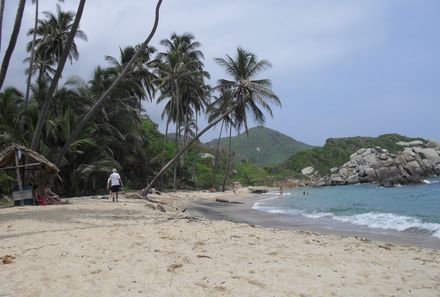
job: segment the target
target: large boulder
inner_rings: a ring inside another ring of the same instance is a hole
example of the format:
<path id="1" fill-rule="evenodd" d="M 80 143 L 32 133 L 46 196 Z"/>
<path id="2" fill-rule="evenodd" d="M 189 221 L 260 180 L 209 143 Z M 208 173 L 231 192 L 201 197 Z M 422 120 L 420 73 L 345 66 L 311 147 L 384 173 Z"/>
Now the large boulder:
<path id="1" fill-rule="evenodd" d="M 338 167 L 334 167 L 330 169 L 331 174 L 338 172 L 339 168 Z"/>
<path id="2" fill-rule="evenodd" d="M 429 148 L 440 149 L 440 142 L 438 141 L 431 140 L 427 143 L 427 147 Z"/>
<path id="3" fill-rule="evenodd" d="M 433 164 L 437 164 L 440 163 L 440 156 L 436 150 L 432 148 L 425 148 L 421 150 L 420 154 L 424 156 L 426 160 L 427 159 L 430 160 Z"/>
<path id="4" fill-rule="evenodd" d="M 336 173 L 330 176 L 330 184 L 333 185 L 342 185 L 346 183 L 345 179 L 340 175 Z"/>
<path id="5" fill-rule="evenodd" d="M 360 179 L 358 175 L 353 175 L 349 177 L 348 177 L 346 181 L 347 181 L 347 184 L 356 184 L 360 183 Z"/>
<path id="6" fill-rule="evenodd" d="M 409 146 L 409 143 L 408 142 L 398 141 L 400 142 L 395 143 L 400 146 L 407 147 Z"/>
<path id="7" fill-rule="evenodd" d="M 301 170 L 301 173 L 304 175 L 311 175 L 315 170 L 313 166 L 308 166 L 310 167 L 307 167 Z"/>
<path id="8" fill-rule="evenodd" d="M 414 141 L 409 142 L 409 146 L 413 147 L 417 146 L 421 146 L 425 144 L 423 142 L 419 140 L 416 140 Z"/>
<path id="9" fill-rule="evenodd" d="M 440 175 L 440 164 L 439 164 L 435 166 L 434 169 L 435 173 L 438 175 Z"/>
<path id="10" fill-rule="evenodd" d="M 368 154 L 364 156 L 363 155 L 364 162 L 368 164 L 377 163 L 377 157 L 373 154 Z"/>

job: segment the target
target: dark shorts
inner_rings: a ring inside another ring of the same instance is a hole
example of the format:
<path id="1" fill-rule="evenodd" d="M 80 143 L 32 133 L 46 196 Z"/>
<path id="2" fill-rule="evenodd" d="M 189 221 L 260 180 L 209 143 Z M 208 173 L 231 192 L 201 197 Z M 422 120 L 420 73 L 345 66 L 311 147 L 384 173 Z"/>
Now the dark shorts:
<path id="1" fill-rule="evenodd" d="M 112 193 L 117 192 L 119 192 L 120 188 L 120 185 L 113 185 L 115 186 L 111 186 L 111 188 L 110 188 Z"/>

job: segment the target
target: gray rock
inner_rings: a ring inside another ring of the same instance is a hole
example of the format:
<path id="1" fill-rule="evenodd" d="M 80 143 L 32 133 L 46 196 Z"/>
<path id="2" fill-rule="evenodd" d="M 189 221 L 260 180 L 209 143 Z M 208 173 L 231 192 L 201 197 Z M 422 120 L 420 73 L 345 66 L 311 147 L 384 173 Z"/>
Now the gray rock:
<path id="1" fill-rule="evenodd" d="M 313 166 L 308 166 L 310 167 L 307 167 L 301 170 L 301 173 L 304 175 L 308 175 L 312 174 L 315 170 Z"/>
<path id="2" fill-rule="evenodd" d="M 434 167 L 435 174 L 440 175 L 440 164 L 439 164 Z"/>
<path id="3" fill-rule="evenodd" d="M 357 157 L 356 155 L 353 159 L 353 161 L 360 165 L 364 165 L 365 163 L 365 162 L 362 156 L 357 155 Z"/>
<path id="4" fill-rule="evenodd" d="M 365 168 L 365 172 L 367 176 L 367 177 L 372 178 L 375 180 L 377 179 L 377 175 L 375 169 L 371 168 Z"/>
<path id="5" fill-rule="evenodd" d="M 356 184 L 360 183 L 360 179 L 358 175 L 354 175 L 350 176 L 347 180 L 347 184 Z"/>
<path id="6" fill-rule="evenodd" d="M 352 171 L 353 170 L 348 169 L 350 168 L 344 167 L 339 170 L 339 175 L 340 175 L 345 178 L 349 177 L 351 175 Z"/>
<path id="7" fill-rule="evenodd" d="M 398 141 L 400 142 L 395 143 L 400 146 L 407 147 L 409 146 L 409 143 L 408 142 Z"/>
<path id="8" fill-rule="evenodd" d="M 425 144 L 421 141 L 419 140 L 415 140 L 417 141 L 412 141 L 407 144 L 410 144 L 408 145 L 412 147 L 417 146 L 421 146 Z"/>
<path id="9" fill-rule="evenodd" d="M 356 154 L 361 155 L 367 150 L 364 148 L 359 149 L 356 153 Z"/>
<path id="10" fill-rule="evenodd" d="M 427 159 L 431 161 L 432 161 L 433 164 L 437 164 L 440 163 L 440 156 L 435 149 L 431 148 L 425 148 L 421 150 L 420 154 L 421 154 Z"/>
<path id="11" fill-rule="evenodd" d="M 338 174 L 332 174 L 330 177 L 330 183 L 333 185 L 341 185 L 346 183 L 345 179 L 342 176 Z"/>
<path id="12" fill-rule="evenodd" d="M 423 149 L 422 147 L 418 146 L 414 147 L 413 146 L 413 151 L 416 153 L 421 153 Z"/>
<path id="13" fill-rule="evenodd" d="M 377 159 L 375 155 L 373 154 L 369 154 L 364 156 L 363 157 L 364 161 L 368 164 L 375 163 L 377 163 Z"/>
<path id="14" fill-rule="evenodd" d="M 334 167 L 330 169 L 330 171 L 332 174 L 338 172 L 339 168 L 338 167 Z"/>
<path id="15" fill-rule="evenodd" d="M 427 147 L 429 148 L 440 149 L 440 142 L 438 141 L 431 140 L 427 143 Z"/>
<path id="16" fill-rule="evenodd" d="M 384 153 L 381 153 L 379 156 L 380 159 L 383 160 L 387 160 L 388 159 L 388 155 Z"/>

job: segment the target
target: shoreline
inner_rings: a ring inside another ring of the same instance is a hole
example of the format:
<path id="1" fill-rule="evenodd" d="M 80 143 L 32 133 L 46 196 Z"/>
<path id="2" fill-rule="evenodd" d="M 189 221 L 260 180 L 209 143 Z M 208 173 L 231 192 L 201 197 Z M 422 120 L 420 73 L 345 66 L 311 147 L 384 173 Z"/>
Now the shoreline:
<path id="1" fill-rule="evenodd" d="M 377 241 L 405 246 L 415 246 L 425 248 L 440 250 L 440 240 L 428 235 L 382 229 L 374 229 L 362 226 L 339 222 L 329 219 L 319 219 L 307 218 L 301 215 L 293 216 L 285 214 L 277 214 L 269 213 L 253 209 L 251 206 L 267 197 L 256 194 L 250 194 L 237 199 L 243 204 L 234 204 L 220 203 L 207 199 L 202 199 L 189 202 L 184 206 L 194 214 L 213 220 L 224 220 L 238 223 L 242 223 L 264 227 L 285 230 L 315 232 L 328 235 L 333 234 L 348 237 L 356 238 L 358 237 L 373 241 Z"/>
<path id="2" fill-rule="evenodd" d="M 299 296 L 303 297 L 322 296 L 353 296 L 358 295 L 367 297 L 386 296 L 437 296 L 440 291 L 440 251 L 416 247 L 389 244 L 333 234 L 321 234 L 305 231 L 290 231 L 192 216 L 190 209 L 183 210 L 182 206 L 203 199 L 214 200 L 218 198 L 236 201 L 249 199 L 247 194 L 188 192 L 179 192 L 150 197 L 166 203 L 167 214 L 153 209 L 145 200 L 121 198 L 117 204 L 103 199 L 80 198 L 68 199 L 72 204 L 36 207 L 30 206 L 0 209 L 0 257 L 13 256 L 11 264 L 0 264 L 0 278 L 6 280 L 0 290 L 0 295 L 13 296 L 184 296 Z M 245 204 L 227 204 L 241 207 Z"/>

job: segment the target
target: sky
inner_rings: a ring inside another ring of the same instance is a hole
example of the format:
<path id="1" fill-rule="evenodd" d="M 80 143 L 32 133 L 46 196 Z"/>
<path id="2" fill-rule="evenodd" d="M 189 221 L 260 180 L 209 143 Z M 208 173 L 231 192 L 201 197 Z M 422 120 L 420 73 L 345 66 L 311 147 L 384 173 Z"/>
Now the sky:
<path id="1" fill-rule="evenodd" d="M 436 0 L 282 0 L 274 1 L 252 0 L 227 0 L 217 1 L 195 0 L 163 0 L 159 25 L 151 44 L 161 50 L 158 42 L 174 33 L 191 32 L 202 45 L 206 68 L 211 74 L 210 84 L 215 85 L 218 79 L 228 77 L 215 62 L 214 58 L 234 54 L 238 46 L 256 54 L 259 58 L 269 60 L 273 67 L 259 77 L 272 79 L 273 89 L 282 101 L 282 107 L 273 106 L 273 119 L 268 116 L 265 126 L 277 130 L 298 140 L 315 145 L 323 145 L 329 137 L 376 136 L 386 133 L 394 133 L 440 140 L 440 1 Z M 86 4 L 80 27 L 88 36 L 88 42 L 77 41 L 80 54 L 79 60 L 66 66 L 63 76 L 78 75 L 88 80 L 97 65 L 105 65 L 104 55 L 118 56 L 119 48 L 140 43 L 146 38 L 153 24 L 155 0 L 89 0 Z M 32 38 L 25 33 L 33 26 L 34 6 L 28 0 L 17 46 L 11 61 L 5 84 L 24 90 L 25 80 L 23 59 L 27 56 L 24 45 Z M 8 42 L 16 10 L 16 1 L 6 1 L 3 30 L 1 58 Z M 144 105 L 148 115 L 164 129 L 164 124 L 160 117 L 163 106 L 150 103 Z M 55 11 L 57 1 L 40 0 L 40 11 Z M 65 1 L 59 5 L 65 10 L 76 10 L 78 1 Z M 204 135 L 201 141 L 207 141 L 219 135 L 215 128 Z M 200 126 L 206 125 L 205 119 Z"/>

